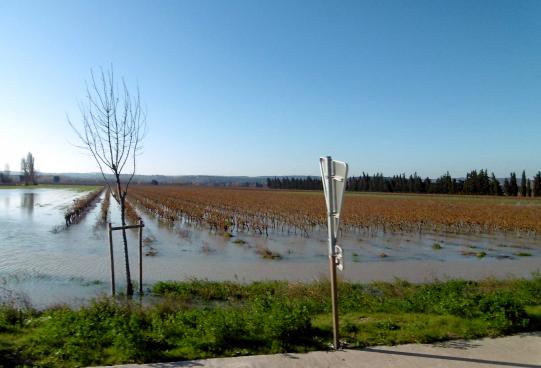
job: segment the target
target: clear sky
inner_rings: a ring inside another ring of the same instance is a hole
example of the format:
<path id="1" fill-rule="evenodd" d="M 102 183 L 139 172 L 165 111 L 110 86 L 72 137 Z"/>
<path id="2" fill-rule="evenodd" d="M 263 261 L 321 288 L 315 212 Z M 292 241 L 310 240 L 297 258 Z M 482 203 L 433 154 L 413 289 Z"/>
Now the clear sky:
<path id="1" fill-rule="evenodd" d="M 530 176 L 541 167 L 541 1 L 399 1 L 196 0 L 192 1 L 0 1 L 0 169 L 7 162 L 17 171 L 21 159 L 29 150 L 35 155 L 37 169 L 47 172 L 81 172 L 98 171 L 93 159 L 74 146 L 78 140 L 68 126 L 66 114 L 79 123 L 78 103 L 83 99 L 90 69 L 113 64 L 117 76 L 124 76 L 131 87 L 139 83 L 148 113 L 149 128 L 138 173 L 242 175 L 318 175 L 318 156 L 329 154 L 350 163 L 351 172 L 413 173 L 434 177 L 448 170 L 454 176 L 463 176 L 467 170 L 487 168 L 500 177 L 525 168 Z"/>

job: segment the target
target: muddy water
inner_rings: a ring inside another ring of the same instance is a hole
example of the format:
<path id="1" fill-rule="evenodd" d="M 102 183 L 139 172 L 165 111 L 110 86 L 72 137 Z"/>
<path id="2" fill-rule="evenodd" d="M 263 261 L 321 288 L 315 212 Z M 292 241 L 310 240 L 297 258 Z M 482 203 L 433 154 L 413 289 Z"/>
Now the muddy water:
<path id="1" fill-rule="evenodd" d="M 85 194 L 67 189 L 23 189 L 0 189 L 0 298 L 27 299 L 35 305 L 42 306 L 60 303 L 78 304 L 86 299 L 109 291 L 110 270 L 106 229 L 97 225 L 102 198 L 80 223 L 63 229 L 63 212 L 75 198 Z M 322 231 L 303 237 L 295 234 L 277 233 L 264 236 L 242 233 L 229 237 L 187 224 L 166 225 L 140 211 L 146 226 L 144 230 L 145 253 L 155 252 L 154 256 L 144 256 L 144 283 L 145 287 L 159 280 L 182 280 L 190 277 L 247 281 L 265 279 L 311 280 L 327 276 L 327 256 L 326 233 Z M 541 267 L 541 243 L 539 239 L 527 239 L 514 236 L 490 235 L 469 236 L 448 234 L 394 234 L 390 233 L 368 234 L 347 233 L 342 235 L 340 243 L 344 250 L 345 270 L 342 274 L 347 279 L 358 281 L 391 280 L 397 277 L 419 282 L 452 277 L 471 278 L 519 276 L 529 276 Z M 117 288 L 123 289 L 125 284 L 121 235 L 118 231 L 114 233 Z M 137 281 L 137 232 L 128 231 L 132 278 Z M 257 250 L 267 248 L 281 255 L 281 260 L 263 259 Z M 119 209 L 112 200 L 110 214 L 113 224 L 119 224 Z M 527 257 L 516 255 L 520 252 L 531 254 Z"/>

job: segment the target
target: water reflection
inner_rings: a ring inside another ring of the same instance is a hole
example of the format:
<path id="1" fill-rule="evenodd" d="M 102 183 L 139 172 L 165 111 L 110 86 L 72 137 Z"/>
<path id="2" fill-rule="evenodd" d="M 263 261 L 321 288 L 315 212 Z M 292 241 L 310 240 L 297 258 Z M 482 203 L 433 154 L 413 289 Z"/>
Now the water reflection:
<path id="1" fill-rule="evenodd" d="M 22 197 L 21 198 L 21 208 L 25 209 L 28 214 L 32 214 L 34 209 L 36 193 L 23 193 Z"/>
<path id="2" fill-rule="evenodd" d="M 5 208 L 9 208 L 10 206 L 10 197 L 8 196 L 7 195 L 4 199 L 4 206 Z"/>

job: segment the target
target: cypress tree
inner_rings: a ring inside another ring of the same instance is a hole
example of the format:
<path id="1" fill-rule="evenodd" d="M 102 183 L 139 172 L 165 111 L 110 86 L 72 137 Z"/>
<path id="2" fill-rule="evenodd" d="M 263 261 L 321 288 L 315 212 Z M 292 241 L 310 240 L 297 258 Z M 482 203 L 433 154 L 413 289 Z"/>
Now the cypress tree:
<path id="1" fill-rule="evenodd" d="M 354 191 L 358 191 L 360 190 L 359 186 L 360 178 L 353 178 L 354 183 L 353 185 L 353 189 Z"/>
<path id="2" fill-rule="evenodd" d="M 520 189 L 521 195 L 522 197 L 526 197 L 527 193 L 527 181 L 526 177 L 525 170 L 523 170 L 521 180 L 521 191 Z"/>
<path id="3" fill-rule="evenodd" d="M 504 184 L 504 191 L 507 196 L 511 196 L 511 188 L 509 180 L 506 178 L 505 177 Z"/>
<path id="4" fill-rule="evenodd" d="M 479 194 L 487 195 L 490 194 L 490 180 L 488 175 L 488 171 L 485 169 L 486 170 L 481 170 L 479 177 Z"/>
<path id="5" fill-rule="evenodd" d="M 513 196 L 518 196 L 518 186 L 516 177 L 516 173 L 512 172 L 511 174 L 510 172 L 510 195 Z"/>
<path id="6" fill-rule="evenodd" d="M 432 187 L 430 178 L 426 177 L 423 183 L 423 188 L 424 186 L 425 193 L 431 193 L 432 191 Z"/>
<path id="7" fill-rule="evenodd" d="M 492 173 L 490 183 L 490 194 L 499 196 L 503 195 L 503 192 L 501 186 L 499 182 L 496 178 L 494 174 L 495 173 Z"/>
<path id="8" fill-rule="evenodd" d="M 536 198 L 537 197 L 541 196 L 541 171 L 534 176 L 533 194 Z"/>
<path id="9" fill-rule="evenodd" d="M 453 179 L 452 182 L 452 190 L 451 194 L 455 194 L 460 192 L 459 186 L 456 179 Z"/>
<path id="10" fill-rule="evenodd" d="M 456 183 L 456 192 L 459 193 L 463 193 L 464 183 L 464 181 L 462 180 L 458 180 Z"/>

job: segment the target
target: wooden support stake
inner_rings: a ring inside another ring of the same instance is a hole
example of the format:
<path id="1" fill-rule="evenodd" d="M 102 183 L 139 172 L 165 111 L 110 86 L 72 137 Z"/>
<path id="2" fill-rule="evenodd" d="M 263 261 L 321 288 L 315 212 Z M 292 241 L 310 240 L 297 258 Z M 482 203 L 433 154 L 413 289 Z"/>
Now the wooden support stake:
<path id="1" fill-rule="evenodd" d="M 143 238 L 143 229 L 144 225 L 142 220 L 140 218 L 139 223 L 139 282 L 139 292 L 141 296 L 143 293 L 143 244 L 142 240 Z"/>
<path id="2" fill-rule="evenodd" d="M 140 219 L 138 225 L 121 226 L 117 227 L 112 227 L 112 223 L 108 223 L 109 241 L 110 249 L 111 271 L 111 287 L 112 295 L 115 296 L 115 280 L 114 267 L 113 248 L 113 244 L 112 231 L 124 229 L 130 229 L 139 228 L 139 282 L 139 289 L 141 296 L 143 292 L 143 285 L 142 252 L 142 233 L 144 225 L 143 221 Z"/>
<path id="3" fill-rule="evenodd" d="M 125 226 L 122 226 L 112 227 L 112 230 L 115 230 L 130 229 L 138 228 L 142 225 L 129 225 Z"/>
<path id="4" fill-rule="evenodd" d="M 110 253 L 111 271 L 111 291 L 113 297 L 115 294 L 115 279 L 114 264 L 113 247 L 112 228 L 111 223 L 108 223 L 109 246 Z"/>

